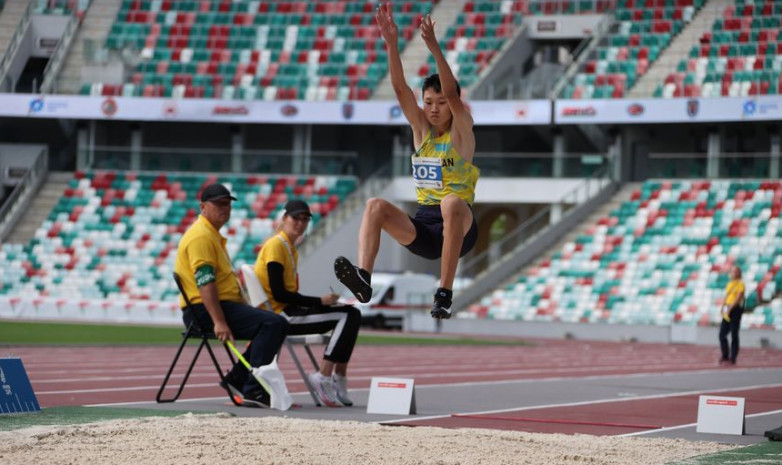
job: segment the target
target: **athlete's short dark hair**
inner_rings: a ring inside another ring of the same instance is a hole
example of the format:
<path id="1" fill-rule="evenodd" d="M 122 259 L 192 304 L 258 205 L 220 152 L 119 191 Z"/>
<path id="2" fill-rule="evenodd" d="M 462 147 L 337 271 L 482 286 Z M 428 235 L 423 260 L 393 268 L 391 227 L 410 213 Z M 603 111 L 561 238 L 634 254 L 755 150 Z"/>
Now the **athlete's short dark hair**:
<path id="1" fill-rule="evenodd" d="M 442 88 L 440 80 L 439 74 L 435 73 L 426 78 L 423 82 L 422 87 L 422 94 L 429 88 L 433 89 L 435 92 L 440 93 L 442 92 Z M 457 80 L 456 85 L 457 95 L 461 95 L 461 89 Z"/>

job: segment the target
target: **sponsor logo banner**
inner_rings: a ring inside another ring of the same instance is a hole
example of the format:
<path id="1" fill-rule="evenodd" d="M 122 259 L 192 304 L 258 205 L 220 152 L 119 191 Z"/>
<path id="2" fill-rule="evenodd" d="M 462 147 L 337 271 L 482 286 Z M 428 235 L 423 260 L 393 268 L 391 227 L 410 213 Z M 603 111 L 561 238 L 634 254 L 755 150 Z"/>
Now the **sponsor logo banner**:
<path id="1" fill-rule="evenodd" d="M 353 116 L 355 112 L 355 104 L 352 102 L 345 102 L 342 106 L 342 115 L 345 120 L 350 120 Z"/>
<path id="2" fill-rule="evenodd" d="M 643 104 L 637 103 L 631 103 L 631 104 L 627 106 L 627 114 L 632 117 L 638 117 L 644 114 L 645 108 Z"/>
<path id="3" fill-rule="evenodd" d="M 296 101 L 239 101 L 207 99 L 138 98 L 89 96 L 9 94 L 0 94 L 0 117 L 12 117 L 146 121 L 233 122 L 262 123 L 408 125 L 406 119 L 396 101 L 324 102 Z M 777 96 L 755 96 L 751 97 L 648 99 L 559 100 L 503 101 L 471 101 L 469 105 L 476 125 L 540 125 L 557 124 L 628 124 L 651 123 L 760 121 L 782 119 L 782 103 Z"/>
<path id="4" fill-rule="evenodd" d="M 250 114 L 250 108 L 244 105 L 215 105 L 212 111 L 212 115 L 221 116 L 246 116 Z"/>
<path id="5" fill-rule="evenodd" d="M 103 114 L 107 117 L 113 117 L 117 113 L 118 109 L 118 104 L 114 98 L 110 97 L 106 99 L 101 103 L 101 110 Z"/>
<path id="6" fill-rule="evenodd" d="M 243 102 L 227 100 L 206 99 L 134 98 L 119 97 L 52 95 L 34 96 L 22 94 L 0 94 L 0 117 L 33 117 L 75 119 L 102 119 L 148 121 L 181 121 L 198 122 L 229 121 L 254 123 L 349 124 L 406 125 L 407 121 L 399 105 L 394 101 L 371 101 L 349 102 L 333 101 L 321 102 L 299 101 L 251 101 Z M 482 101 L 468 102 L 476 125 L 546 125 L 551 123 L 551 102 L 547 100 L 526 101 Z"/>
<path id="7" fill-rule="evenodd" d="M 698 99 L 692 99 L 687 101 L 687 108 L 686 106 L 687 115 L 692 118 L 696 117 L 698 114 L 700 106 L 700 103 Z"/>
<path id="8" fill-rule="evenodd" d="M 509 100 L 507 101 L 471 101 L 469 104 L 475 124 L 478 125 L 547 125 L 551 123 L 551 102 L 548 100 L 540 100 L 518 101 Z"/>
<path id="9" fill-rule="evenodd" d="M 578 100 L 557 100 L 554 106 L 555 124 L 601 124 L 673 123 L 686 122 L 722 122 L 756 120 L 773 120 L 782 119 L 782 103 L 777 96 L 757 96 L 753 98 L 741 97 L 708 98 L 632 99 Z"/>
<path id="10" fill-rule="evenodd" d="M 403 117 L 403 113 L 401 107 L 397 104 L 393 104 L 389 109 L 388 114 L 388 118 L 389 122 L 398 120 Z"/>

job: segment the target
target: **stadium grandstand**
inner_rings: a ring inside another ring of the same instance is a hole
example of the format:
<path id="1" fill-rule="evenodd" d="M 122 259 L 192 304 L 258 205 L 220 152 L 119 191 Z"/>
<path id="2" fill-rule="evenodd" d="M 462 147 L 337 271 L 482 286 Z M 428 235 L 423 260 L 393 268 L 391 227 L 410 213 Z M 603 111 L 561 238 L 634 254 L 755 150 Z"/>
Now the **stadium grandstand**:
<path id="1" fill-rule="evenodd" d="M 437 69 L 417 31 L 426 13 L 436 18 L 435 31 L 475 119 L 476 164 L 481 170 L 474 210 L 480 233 L 477 245 L 459 264 L 454 318 L 436 327 L 427 313 L 406 313 L 405 329 L 633 339 L 714 344 L 729 267 L 741 265 L 752 310 L 742 321 L 745 345 L 782 344 L 782 125 L 782 69 L 781 0 L 394 0 L 405 77 L 418 95 L 422 80 Z M 331 269 L 336 255 L 354 257 L 364 201 L 383 196 L 412 212 L 416 203 L 408 172 L 413 139 L 390 84 L 385 46 L 374 19 L 377 2 L 361 0 L 0 0 L 0 242 L 0 318 L 180 324 L 177 289 L 171 277 L 177 241 L 198 213 L 197 193 L 212 181 L 226 184 L 238 199 L 225 233 L 235 266 L 254 262 L 261 243 L 272 234 L 284 202 L 296 198 L 308 200 L 316 217 L 300 249 L 303 291 L 314 295 L 336 285 Z M 383 237 L 376 270 L 439 274 L 439 264 L 418 259 Z M 431 296 L 410 296 L 410 305 L 431 301 Z"/>

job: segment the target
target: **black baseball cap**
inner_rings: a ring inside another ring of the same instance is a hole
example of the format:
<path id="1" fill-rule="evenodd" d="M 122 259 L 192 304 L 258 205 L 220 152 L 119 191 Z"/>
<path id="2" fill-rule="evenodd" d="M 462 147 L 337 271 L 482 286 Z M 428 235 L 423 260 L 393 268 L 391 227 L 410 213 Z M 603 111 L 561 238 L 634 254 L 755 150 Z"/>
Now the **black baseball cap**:
<path id="1" fill-rule="evenodd" d="M 311 212 L 308 205 L 305 201 L 301 200 L 289 200 L 285 205 L 284 209 L 286 214 L 291 216 L 295 216 L 303 213 L 310 217 L 312 216 Z"/>
<path id="2" fill-rule="evenodd" d="M 229 198 L 234 201 L 238 199 L 231 195 L 230 191 L 223 185 L 218 183 L 214 183 L 206 187 L 202 192 L 201 197 L 201 201 L 204 202 L 213 201 L 225 198 Z"/>

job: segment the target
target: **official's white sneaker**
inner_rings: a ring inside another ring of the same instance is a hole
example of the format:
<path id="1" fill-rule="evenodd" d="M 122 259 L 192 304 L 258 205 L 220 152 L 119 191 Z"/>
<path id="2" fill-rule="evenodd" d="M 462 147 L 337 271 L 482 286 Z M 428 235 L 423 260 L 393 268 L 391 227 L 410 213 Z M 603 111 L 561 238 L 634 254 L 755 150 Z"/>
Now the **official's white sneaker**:
<path id="1" fill-rule="evenodd" d="M 337 399 L 334 391 L 332 379 L 329 377 L 322 376 L 319 372 L 315 372 L 308 375 L 309 382 L 315 390 L 318 397 L 322 403 L 329 407 L 340 407 L 341 405 Z"/>
<path id="2" fill-rule="evenodd" d="M 343 405 L 349 407 L 353 405 L 353 401 L 348 397 L 347 377 L 339 376 L 335 374 L 332 376 L 333 386 L 334 391 L 336 395 L 337 400 Z"/>

